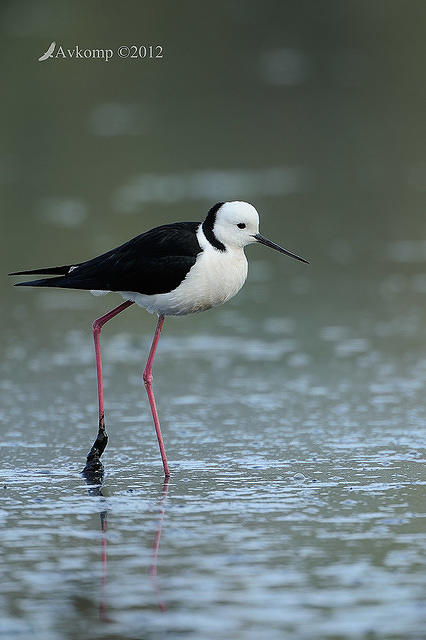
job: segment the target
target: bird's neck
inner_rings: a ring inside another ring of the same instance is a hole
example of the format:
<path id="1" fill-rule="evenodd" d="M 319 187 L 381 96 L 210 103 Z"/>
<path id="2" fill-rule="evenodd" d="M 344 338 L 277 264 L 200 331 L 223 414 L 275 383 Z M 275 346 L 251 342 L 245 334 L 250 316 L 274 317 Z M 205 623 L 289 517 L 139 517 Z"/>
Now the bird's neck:
<path id="1" fill-rule="evenodd" d="M 202 224 L 201 227 L 203 234 L 206 239 L 210 244 L 212 246 L 216 249 L 223 252 L 226 251 L 226 247 L 216 236 L 214 232 L 214 228 L 208 217 Z"/>

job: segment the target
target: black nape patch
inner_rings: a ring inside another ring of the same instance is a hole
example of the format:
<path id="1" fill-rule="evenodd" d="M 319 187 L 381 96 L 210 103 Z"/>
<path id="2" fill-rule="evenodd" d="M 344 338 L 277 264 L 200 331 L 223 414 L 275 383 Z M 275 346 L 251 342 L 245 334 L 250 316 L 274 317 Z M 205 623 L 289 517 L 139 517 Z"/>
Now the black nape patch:
<path id="1" fill-rule="evenodd" d="M 203 232 L 210 244 L 216 248 L 221 251 L 226 251 L 226 247 L 217 239 L 213 231 L 214 224 L 215 224 L 217 212 L 225 202 L 219 202 L 214 205 L 209 211 L 207 216 L 202 226 Z"/>

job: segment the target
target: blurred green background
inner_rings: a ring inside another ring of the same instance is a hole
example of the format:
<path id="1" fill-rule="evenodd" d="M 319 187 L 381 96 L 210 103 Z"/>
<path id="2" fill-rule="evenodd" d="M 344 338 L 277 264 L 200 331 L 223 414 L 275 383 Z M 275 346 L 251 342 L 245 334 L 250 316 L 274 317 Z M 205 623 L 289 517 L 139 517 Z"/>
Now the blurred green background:
<path id="1" fill-rule="evenodd" d="M 401 241 L 419 242 L 425 238 L 426 153 L 425 148 L 425 2 L 372 2 L 168 2 L 3 2 L 1 10 L 3 95 L 1 125 L 2 232 L 1 271 L 88 258 L 156 224 L 177 219 L 201 219 L 211 203 L 225 199 L 251 200 L 261 213 L 263 233 L 312 258 L 313 268 L 303 276 L 317 279 L 343 269 L 367 272 L 382 268 L 392 249 L 401 258 Z M 111 61 L 56 59 L 37 62 L 52 40 L 66 48 L 116 48 L 120 45 L 162 44 L 165 56 L 160 60 L 119 59 L 116 52 Z M 426 250 L 418 247 L 424 260 Z"/>

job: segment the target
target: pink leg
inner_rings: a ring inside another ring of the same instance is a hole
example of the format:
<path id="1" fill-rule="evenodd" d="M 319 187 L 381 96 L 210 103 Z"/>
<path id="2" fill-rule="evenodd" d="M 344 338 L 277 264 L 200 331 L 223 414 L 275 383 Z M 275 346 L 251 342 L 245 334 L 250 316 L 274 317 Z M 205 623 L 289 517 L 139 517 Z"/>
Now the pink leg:
<path id="1" fill-rule="evenodd" d="M 90 451 L 87 458 L 88 463 L 94 459 L 99 459 L 105 449 L 107 442 L 107 436 L 105 428 L 103 394 L 102 367 L 100 345 L 100 335 L 103 325 L 122 311 L 123 311 L 133 304 L 133 301 L 126 301 L 106 314 L 97 319 L 93 323 L 93 333 L 95 349 L 97 376 L 99 411 L 99 429 L 97 438 Z"/>
<path id="2" fill-rule="evenodd" d="M 152 367 L 155 354 L 164 321 L 164 315 L 159 315 L 159 318 L 148 358 L 143 374 L 143 378 L 148 396 L 154 422 L 162 460 L 165 476 L 166 478 L 170 476 L 169 470 L 164 447 L 160 426 L 155 400 L 152 385 L 153 378 L 152 373 Z"/>
<path id="3" fill-rule="evenodd" d="M 93 334 L 95 347 L 95 351 L 97 374 L 98 393 L 99 413 L 99 430 L 105 430 L 103 394 L 102 364 L 101 360 L 100 341 L 100 335 L 103 325 L 118 314 L 133 304 L 133 301 L 126 301 L 106 314 L 97 319 L 93 323 Z"/>

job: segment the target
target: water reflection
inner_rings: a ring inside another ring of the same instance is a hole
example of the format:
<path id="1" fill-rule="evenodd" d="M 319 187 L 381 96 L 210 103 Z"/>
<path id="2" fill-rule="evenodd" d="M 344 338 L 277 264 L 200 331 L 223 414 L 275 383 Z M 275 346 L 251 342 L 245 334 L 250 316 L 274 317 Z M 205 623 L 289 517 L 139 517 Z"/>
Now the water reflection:
<path id="1" fill-rule="evenodd" d="M 157 574 L 157 567 L 159 548 L 162 529 L 166 506 L 170 477 L 164 479 L 162 496 L 160 500 L 160 504 L 159 517 L 152 547 L 152 563 L 149 572 L 157 599 L 160 610 L 165 612 L 166 607 L 162 599 L 158 585 Z"/>
<path id="2" fill-rule="evenodd" d="M 88 487 L 88 494 L 100 499 L 99 503 L 100 507 L 99 515 L 100 519 L 101 541 L 101 564 L 102 568 L 101 577 L 101 586 L 99 608 L 99 620 L 102 622 L 114 622 L 114 620 L 108 616 L 107 609 L 107 597 L 106 593 L 107 581 L 107 537 L 108 509 L 107 500 L 102 492 L 104 481 L 104 469 L 101 463 L 93 467 L 87 465 L 81 473 Z M 152 562 L 147 572 L 151 576 L 152 585 L 160 611 L 165 612 L 166 606 L 162 598 L 157 577 L 158 577 L 157 570 L 160 542 L 166 507 L 170 479 L 169 477 L 164 479 L 161 496 L 159 502 L 159 515 L 152 545 Z"/>
<path id="3" fill-rule="evenodd" d="M 107 501 L 102 492 L 104 480 L 104 468 L 98 459 L 99 464 L 91 466 L 87 463 L 81 474 L 88 486 L 88 495 L 100 498 L 100 505 L 101 509 L 99 513 L 101 534 L 101 562 L 102 566 L 101 581 L 101 591 L 99 607 L 99 619 L 103 622 L 112 622 L 112 619 L 108 618 L 107 614 L 106 595 L 107 573 L 107 539 L 106 535 L 107 529 L 107 520 L 108 512 Z"/>

